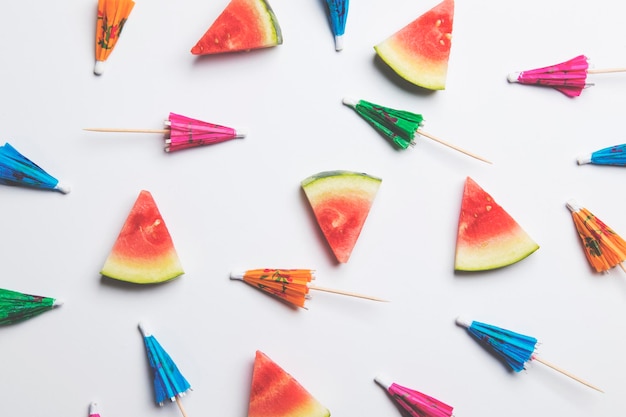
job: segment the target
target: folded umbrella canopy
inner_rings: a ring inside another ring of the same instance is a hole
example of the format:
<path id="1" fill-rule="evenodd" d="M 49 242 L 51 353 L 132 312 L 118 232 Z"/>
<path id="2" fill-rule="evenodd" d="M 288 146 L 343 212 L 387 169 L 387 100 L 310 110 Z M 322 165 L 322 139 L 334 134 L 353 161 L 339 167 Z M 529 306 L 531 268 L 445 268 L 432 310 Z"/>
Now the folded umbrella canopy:
<path id="1" fill-rule="evenodd" d="M 621 144 L 600 149 L 589 154 L 585 154 L 578 157 L 577 161 L 579 165 L 587 164 L 619 166 L 626 166 L 626 144 Z"/>
<path id="2" fill-rule="evenodd" d="M 70 192 L 70 188 L 62 184 L 55 178 L 49 174 L 39 166 L 23 155 L 7 142 L 4 146 L 0 146 L 0 183 L 5 185 L 22 186 L 32 188 L 60 191 L 65 194 Z"/>
<path id="3" fill-rule="evenodd" d="M 23 321 L 39 315 L 63 304 L 62 302 L 53 298 L 27 294 L 15 291 L 4 289 L 0 289 L 0 325 L 9 325 Z"/>
<path id="4" fill-rule="evenodd" d="M 105 63 L 117 43 L 129 16 L 135 4 L 133 0 L 98 0 L 98 6 L 96 32 L 95 57 L 96 61 L 94 71 L 95 75 L 101 75 L 104 70 Z"/>
<path id="5" fill-rule="evenodd" d="M 401 413 L 407 417 L 448 417 L 452 416 L 453 408 L 437 399 L 417 391 L 389 381 L 385 378 L 381 376 L 377 376 L 375 380 L 379 385 L 385 389 L 400 409 Z"/>
<path id="6" fill-rule="evenodd" d="M 187 415 L 180 398 L 191 388 L 188 382 L 179 371 L 175 363 L 151 333 L 147 331 L 144 324 L 140 323 L 139 328 L 143 336 L 149 362 L 151 368 L 153 372 L 153 379 L 156 401 L 160 406 L 168 399 L 173 402 L 176 402 L 183 416 L 186 417 Z"/>
<path id="7" fill-rule="evenodd" d="M 341 51 L 343 48 L 343 41 L 349 7 L 349 0 L 326 0 L 332 32 L 335 40 L 335 47 L 336 51 Z"/>

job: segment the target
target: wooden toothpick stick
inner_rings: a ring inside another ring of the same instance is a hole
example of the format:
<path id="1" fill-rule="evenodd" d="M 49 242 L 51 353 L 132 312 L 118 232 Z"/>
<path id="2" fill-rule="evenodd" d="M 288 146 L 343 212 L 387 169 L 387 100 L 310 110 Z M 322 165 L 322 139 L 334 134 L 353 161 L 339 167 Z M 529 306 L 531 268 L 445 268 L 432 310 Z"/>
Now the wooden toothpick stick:
<path id="1" fill-rule="evenodd" d="M 551 368 L 556 371 L 561 373 L 573 379 L 578 382 L 583 384 L 599 392 L 604 393 L 604 391 L 596 386 L 588 382 L 583 380 L 567 371 L 547 361 L 536 356 L 534 356 L 531 358 Z"/>
<path id="2" fill-rule="evenodd" d="M 102 132 L 107 132 L 130 133 L 157 133 L 166 134 L 171 131 L 168 129 L 129 129 L 119 128 L 121 129 L 115 128 L 84 128 L 83 130 L 87 131 Z"/>
<path id="3" fill-rule="evenodd" d="M 323 287 L 318 286 L 309 284 L 308 287 L 310 289 L 315 290 L 332 293 L 343 295 L 370 300 L 383 302 L 387 302 L 389 301 L 380 298 L 356 293 L 353 292 L 340 290 Z"/>
<path id="4" fill-rule="evenodd" d="M 492 164 L 492 162 L 479 156 L 475 154 L 458 147 L 458 146 L 452 144 L 432 135 L 425 132 L 419 129 L 415 132 L 450 148 L 465 154 L 466 155 L 487 163 Z"/>

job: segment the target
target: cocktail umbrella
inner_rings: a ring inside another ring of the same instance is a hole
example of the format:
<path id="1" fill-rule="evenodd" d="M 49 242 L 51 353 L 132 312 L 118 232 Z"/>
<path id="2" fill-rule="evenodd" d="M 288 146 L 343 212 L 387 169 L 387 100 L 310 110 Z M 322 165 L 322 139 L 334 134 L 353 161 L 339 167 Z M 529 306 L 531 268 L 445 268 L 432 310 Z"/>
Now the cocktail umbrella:
<path id="1" fill-rule="evenodd" d="M 60 191 L 65 194 L 70 192 L 70 188 L 62 184 L 55 178 L 49 174 L 39 166 L 24 156 L 8 143 L 0 147 L 0 183 L 7 185 L 22 186 L 34 188 Z"/>
<path id="2" fill-rule="evenodd" d="M 621 144 L 597 150 L 589 154 L 582 155 L 577 158 L 578 165 L 588 164 L 620 166 L 626 166 L 626 144 Z"/>
<path id="3" fill-rule="evenodd" d="M 98 405 L 96 402 L 92 402 L 90 405 L 89 410 L 89 417 L 100 417 L 100 415 L 98 409 Z"/>
<path id="4" fill-rule="evenodd" d="M 20 322 L 31 318 L 41 314 L 61 305 L 62 302 L 53 298 L 27 294 L 15 291 L 4 289 L 0 289 L 0 325 L 8 325 Z"/>
<path id="5" fill-rule="evenodd" d="M 328 9 L 331 27 L 335 41 L 335 47 L 336 51 L 341 51 L 343 48 L 343 41 L 349 7 L 349 0 L 326 0 Z"/>
<path id="6" fill-rule="evenodd" d="M 309 294 L 309 290 L 316 290 L 371 300 L 376 301 L 387 301 L 379 298 L 346 291 L 317 286 L 310 284 L 315 277 L 315 271 L 308 269 L 270 269 L 266 268 L 231 272 L 230 278 L 234 280 L 240 280 L 294 306 L 305 308 L 305 301 L 310 298 Z"/>
<path id="7" fill-rule="evenodd" d="M 454 408 L 432 397 L 415 390 L 411 389 L 389 381 L 385 378 L 381 376 L 377 376 L 375 380 L 381 387 L 385 388 L 388 393 L 394 401 L 399 407 L 402 414 L 407 417 L 451 417 Z"/>
<path id="8" fill-rule="evenodd" d="M 164 121 L 165 129 L 127 129 L 105 128 L 85 128 L 84 130 L 100 132 L 146 133 L 159 133 L 165 135 L 165 152 L 172 152 L 184 149 L 207 145 L 215 144 L 237 138 L 245 138 L 246 132 L 242 130 L 236 130 L 232 128 L 202 121 L 170 112 L 168 120 Z"/>
<path id="9" fill-rule="evenodd" d="M 191 388 L 188 382 L 179 371 L 175 363 L 151 333 L 147 331 L 144 324 L 140 323 L 139 328 L 143 336 L 149 362 L 153 372 L 156 402 L 161 406 L 168 399 L 173 402 L 176 402 L 183 416 L 187 415 L 180 398 Z"/>
<path id="10" fill-rule="evenodd" d="M 357 113 L 386 138 L 398 149 L 404 150 L 415 144 L 415 136 L 418 135 L 424 136 L 448 147 L 469 156 L 487 163 L 491 163 L 490 161 L 447 142 L 441 139 L 423 131 L 421 128 L 424 119 L 422 115 L 403 110 L 399 110 L 382 106 L 363 100 L 355 100 L 348 98 L 344 98 L 343 103 L 348 106 L 353 108 Z"/>
<path id="11" fill-rule="evenodd" d="M 94 71 L 95 75 L 101 75 L 104 70 L 105 62 L 114 48 L 121 34 L 127 20 L 135 4 L 133 0 L 98 0 L 98 9 L 97 14 L 95 56 L 96 61 Z"/>
<path id="12" fill-rule="evenodd" d="M 469 334 L 481 344 L 500 358 L 515 372 L 519 372 L 524 369 L 527 362 L 534 360 L 547 366 L 587 386 L 600 392 L 604 392 L 601 389 L 585 381 L 557 366 L 539 357 L 535 353 L 535 348 L 538 341 L 535 337 L 528 336 L 505 329 L 488 324 L 459 317 L 455 322 L 460 326 L 466 328 Z"/>
<path id="13" fill-rule="evenodd" d="M 604 272 L 618 265 L 626 272 L 626 267 L 622 264 L 626 259 L 626 241 L 588 210 L 572 199 L 566 202 L 566 205 L 571 212 L 575 227 L 581 239 L 586 257 L 592 267 L 598 272 Z"/>
<path id="14" fill-rule="evenodd" d="M 616 72 L 625 72 L 626 68 L 598 69 L 589 69 L 589 60 L 584 54 L 558 64 L 540 68 L 517 72 L 509 74 L 507 78 L 509 82 L 530 85 L 536 85 L 554 88 L 569 97 L 576 97 L 580 95 L 583 89 L 594 84 L 587 83 L 587 75 Z"/>

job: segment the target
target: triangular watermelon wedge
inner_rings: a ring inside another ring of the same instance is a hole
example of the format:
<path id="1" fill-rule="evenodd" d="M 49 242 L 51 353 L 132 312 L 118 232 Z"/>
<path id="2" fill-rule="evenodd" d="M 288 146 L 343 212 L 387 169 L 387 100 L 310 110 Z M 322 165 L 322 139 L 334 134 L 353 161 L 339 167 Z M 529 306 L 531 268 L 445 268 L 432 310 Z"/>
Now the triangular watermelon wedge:
<path id="1" fill-rule="evenodd" d="M 471 178 L 467 177 L 464 188 L 461 209 L 458 226 L 455 261 L 455 271 L 478 271 L 495 269 L 513 264 L 525 258 L 537 250 L 539 246 L 500 205 Z"/>
<path id="2" fill-rule="evenodd" d="M 141 284 L 148 284 L 164 282 L 174 278 L 184 273 L 170 234 L 150 192 L 142 190 L 132 208 L 100 273 L 105 276 L 118 280 Z"/>
<path id="3" fill-rule="evenodd" d="M 445 90 L 451 44 L 454 14 L 454 0 L 445 0 L 440 3 L 388 38 L 374 47 L 378 55 L 399 75 L 406 80 L 421 87 L 433 90 Z"/>
<path id="4" fill-rule="evenodd" d="M 255 49 L 271 47 L 279 45 L 283 43 L 281 28 L 275 15 L 267 0 L 231 0 L 230 2 L 197 43 L 191 50 L 192 54 L 197 55 L 216 54 L 220 53 L 244 51 Z"/>
<path id="5" fill-rule="evenodd" d="M 248 417 L 330 417 L 330 411 L 320 403 L 290 375 L 263 353 L 257 350 L 254 365 L 252 379 L 248 413 Z"/>
<path id="6" fill-rule="evenodd" d="M 360 234 L 382 180 L 373 176 L 363 173 L 348 171 L 326 171 L 310 176 L 302 181 L 301 185 L 309 201 L 319 225 L 328 243 L 339 262 L 344 264 L 348 261 Z"/>

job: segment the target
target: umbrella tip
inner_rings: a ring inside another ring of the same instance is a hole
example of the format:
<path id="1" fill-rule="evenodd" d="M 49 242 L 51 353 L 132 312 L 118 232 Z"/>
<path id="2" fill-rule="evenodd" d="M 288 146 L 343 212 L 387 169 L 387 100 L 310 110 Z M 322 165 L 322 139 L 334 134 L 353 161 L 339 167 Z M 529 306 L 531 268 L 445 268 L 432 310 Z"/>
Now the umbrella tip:
<path id="1" fill-rule="evenodd" d="M 64 304 L 64 300 L 54 299 L 52 306 L 53 307 L 58 307 Z"/>
<path id="2" fill-rule="evenodd" d="M 344 97 L 342 101 L 343 104 L 348 106 L 355 107 L 358 103 L 358 101 L 348 97 Z"/>
<path id="3" fill-rule="evenodd" d="M 468 328 L 471 326 L 472 320 L 468 320 L 467 318 L 459 316 L 455 319 L 456 324 L 462 327 Z"/>
<path id="4" fill-rule="evenodd" d="M 138 327 L 143 336 L 146 337 L 150 335 L 149 331 L 147 330 L 145 325 L 143 322 L 139 322 Z"/>
<path id="5" fill-rule="evenodd" d="M 514 83 L 519 81 L 519 77 L 521 73 L 522 72 L 513 72 L 508 74 L 507 79 L 509 83 Z"/>
<path id="6" fill-rule="evenodd" d="M 343 43 L 344 38 L 343 35 L 339 35 L 335 36 L 335 49 L 336 51 L 340 51 L 343 49 L 344 41 Z"/>
<path id="7" fill-rule="evenodd" d="M 71 190 L 71 187 L 67 185 L 63 184 L 59 182 L 54 188 L 64 194 L 68 194 Z"/>
<path id="8" fill-rule="evenodd" d="M 569 210 L 573 212 L 579 211 L 582 208 L 577 201 L 573 199 L 570 199 L 566 201 L 566 205 Z"/>
<path id="9" fill-rule="evenodd" d="M 591 154 L 584 154 L 586 155 L 581 155 L 577 157 L 577 161 L 578 165 L 588 164 L 591 163 Z"/>
<path id="10" fill-rule="evenodd" d="M 97 60 L 95 63 L 94 70 L 94 74 L 96 75 L 100 75 L 102 74 L 104 70 L 105 63 L 106 62 Z"/>
<path id="11" fill-rule="evenodd" d="M 99 417 L 98 406 L 97 402 L 91 402 L 89 408 L 89 416 L 92 417 Z"/>
<path id="12" fill-rule="evenodd" d="M 248 134 L 248 133 L 247 129 L 236 129 L 235 132 L 236 138 L 245 138 Z"/>
<path id="13" fill-rule="evenodd" d="M 243 270 L 235 270 L 230 272 L 230 279 L 235 280 L 243 280 L 245 273 L 245 271 Z"/>
<path id="14" fill-rule="evenodd" d="M 382 375 L 377 375 L 374 379 L 374 381 L 382 387 L 388 390 L 391 385 L 386 376 Z"/>

